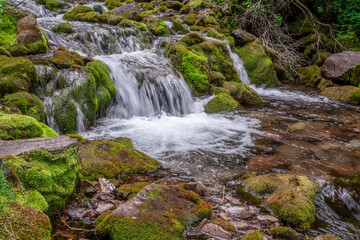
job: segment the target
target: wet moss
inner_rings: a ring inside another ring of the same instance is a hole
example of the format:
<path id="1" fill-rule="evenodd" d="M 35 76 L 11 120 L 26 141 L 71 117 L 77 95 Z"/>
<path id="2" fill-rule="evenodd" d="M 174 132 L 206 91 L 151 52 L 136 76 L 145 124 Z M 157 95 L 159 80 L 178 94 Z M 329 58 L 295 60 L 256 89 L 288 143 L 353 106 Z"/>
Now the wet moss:
<path id="1" fill-rule="evenodd" d="M 118 197 L 126 199 L 130 199 L 134 197 L 146 186 L 150 184 L 151 183 L 145 182 L 139 182 L 141 183 L 127 184 L 121 185 L 118 189 L 117 187 L 118 194 L 117 192 Z"/>
<path id="2" fill-rule="evenodd" d="M 36 149 L 30 152 L 17 156 L 12 155 L 3 157 L 3 161 L 6 166 L 15 172 L 27 190 L 36 190 L 44 197 L 52 211 L 62 210 L 65 206 L 75 188 L 79 172 L 81 167 L 77 152 L 78 147 L 76 146 L 64 150 L 63 152 L 56 154 L 51 154 L 45 150 L 40 149 Z"/>
<path id="3" fill-rule="evenodd" d="M 101 177 L 110 178 L 116 178 L 120 176 L 138 172 L 151 172 L 155 171 L 160 167 L 160 163 L 156 159 L 152 158 L 141 152 L 127 146 L 121 143 L 104 140 L 85 140 L 80 142 L 80 151 L 83 157 L 82 162 L 82 168 L 81 172 L 84 176 L 86 178 L 90 180 L 95 180 Z"/>
<path id="4" fill-rule="evenodd" d="M 191 47 L 192 45 L 201 43 L 206 41 L 206 39 L 202 36 L 199 34 L 194 32 L 190 32 L 185 36 L 182 38 L 181 38 L 180 42 L 184 43 L 186 46 Z"/>
<path id="5" fill-rule="evenodd" d="M 358 64 L 351 69 L 346 72 L 340 79 L 340 80 L 346 84 L 352 85 L 355 86 L 359 86 L 360 88 L 360 64 Z"/>
<path id="6" fill-rule="evenodd" d="M 242 240 L 263 240 L 263 235 L 260 231 L 256 230 L 254 232 L 245 234 L 241 239 Z"/>
<path id="7" fill-rule="evenodd" d="M 189 25 L 194 25 L 197 21 L 199 19 L 199 15 L 194 13 L 192 13 L 188 14 L 185 18 L 185 23 Z"/>
<path id="8" fill-rule="evenodd" d="M 183 6 L 183 4 L 181 2 L 175 1 L 166 1 L 162 3 L 161 2 L 160 6 L 165 6 L 169 9 L 174 9 L 172 10 L 179 11 Z"/>
<path id="9" fill-rule="evenodd" d="M 69 23 L 61 23 L 56 26 L 57 27 L 52 28 L 52 31 L 56 33 L 73 33 L 74 31 L 71 24 Z"/>
<path id="10" fill-rule="evenodd" d="M 140 31 L 148 31 L 148 29 L 146 25 L 146 24 L 139 22 L 135 22 L 137 21 L 127 19 L 123 19 L 120 23 L 119 26 L 124 27 L 134 27 Z"/>
<path id="11" fill-rule="evenodd" d="M 37 0 L 35 1 L 37 4 L 41 4 L 43 5 L 48 9 L 51 11 L 56 11 L 60 9 L 64 8 L 68 5 L 65 3 L 60 1 L 54 0 Z"/>
<path id="12" fill-rule="evenodd" d="M 123 5 L 124 4 L 120 1 L 116 0 L 105 0 L 105 4 L 108 9 L 110 10 L 114 9 Z"/>
<path id="13" fill-rule="evenodd" d="M 163 21 L 162 19 L 154 17 L 148 16 L 143 20 L 147 26 L 151 33 L 152 32 L 154 35 L 158 36 L 162 36 L 171 35 L 167 26 Z"/>
<path id="14" fill-rule="evenodd" d="M 54 102 L 54 113 L 55 111 L 54 117 L 59 128 L 60 133 L 76 133 L 77 127 L 77 107 L 74 101 L 71 96 L 71 92 L 69 90 L 65 90 L 58 96 Z"/>
<path id="15" fill-rule="evenodd" d="M 327 97 L 336 101 L 338 101 L 354 105 L 360 105 L 360 88 L 353 86 L 340 86 L 336 87 L 330 87 L 326 88 L 322 91 L 321 95 Z"/>
<path id="16" fill-rule="evenodd" d="M 63 19 L 69 21 L 76 21 L 95 22 L 99 22 L 99 16 L 101 15 L 96 14 L 92 8 L 86 6 L 81 5 L 74 7 L 72 10 L 64 14 Z"/>
<path id="17" fill-rule="evenodd" d="M 263 104 L 263 101 L 260 95 L 255 91 L 244 83 L 232 82 L 226 82 L 223 84 L 223 88 L 228 90 L 230 91 L 230 95 L 240 103 L 243 105 L 259 105 Z"/>
<path id="18" fill-rule="evenodd" d="M 53 54 L 50 60 L 56 67 L 60 69 L 65 68 L 75 67 L 76 69 L 76 66 L 83 66 L 84 64 L 83 57 L 78 54 L 78 53 L 73 51 L 69 51 L 63 47 L 59 47 Z"/>
<path id="19" fill-rule="evenodd" d="M 4 55 L 0 55 L 0 97 L 4 96 L 5 94 L 9 94 L 21 91 L 28 91 L 36 87 L 39 81 L 37 71 L 35 67 L 29 60 L 22 58 L 10 58 Z"/>
<path id="20" fill-rule="evenodd" d="M 37 137 L 48 137 L 57 136 L 58 134 L 53 130 L 44 124 L 39 122 L 35 119 L 29 116 L 16 114 L 12 114 L 8 115 L 9 114 L 0 113 L 0 139 L 5 140 L 21 139 L 25 139 Z"/>
<path id="21" fill-rule="evenodd" d="M 196 193 L 186 190 L 178 186 L 173 186 L 151 185 L 152 189 L 146 193 L 150 198 L 139 207 L 140 213 L 134 216 L 126 217 L 114 214 L 110 211 L 101 215 L 96 220 L 96 232 L 103 234 L 110 237 L 115 240 L 130 239 L 136 240 L 145 239 L 181 239 L 185 228 L 205 216 L 210 216 L 212 207 L 204 203 Z M 202 215 L 206 208 L 206 213 L 201 218 L 196 212 Z"/>
<path id="22" fill-rule="evenodd" d="M 15 93 L 6 95 L 3 99 L 6 103 L 14 105 L 20 109 L 22 114 L 30 116 L 36 119 L 37 121 L 45 123 L 46 118 L 44 109 L 43 104 L 39 98 L 35 95 L 30 93 L 24 92 L 19 92 Z"/>
<path id="23" fill-rule="evenodd" d="M 267 196 L 265 202 L 267 205 L 274 213 L 277 217 L 286 223 L 301 229 L 308 229 L 315 220 L 315 199 L 318 189 L 315 183 L 309 180 L 306 176 L 286 174 L 268 174 L 249 178 L 244 180 L 244 190 L 256 196 Z"/>
<path id="24" fill-rule="evenodd" d="M 251 82 L 257 86 L 265 85 L 268 86 L 274 86 L 281 85 L 276 75 L 273 64 L 270 58 L 267 56 L 265 51 L 258 40 L 255 41 L 247 44 L 243 47 L 237 49 L 236 51 L 243 61 Z"/>
<path id="25" fill-rule="evenodd" d="M 209 101 L 205 106 L 205 112 L 209 114 L 211 114 L 228 111 L 233 111 L 239 108 L 240 106 L 238 102 L 233 98 L 229 95 L 225 93 L 218 93 L 216 97 Z"/>
<path id="26" fill-rule="evenodd" d="M 18 21 L 17 19 L 9 14 L 0 14 L 0 19 L 2 22 L 2 24 L 0 24 L 0 46 L 3 46 L 8 45 L 13 42 L 16 38 L 17 36 L 16 29 L 16 25 Z"/>

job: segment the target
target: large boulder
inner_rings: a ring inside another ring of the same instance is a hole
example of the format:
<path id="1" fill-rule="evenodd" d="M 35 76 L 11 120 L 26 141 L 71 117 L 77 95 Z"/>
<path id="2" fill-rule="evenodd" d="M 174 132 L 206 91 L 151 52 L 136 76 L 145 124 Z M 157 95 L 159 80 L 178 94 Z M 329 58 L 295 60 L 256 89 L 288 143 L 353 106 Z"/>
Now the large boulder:
<path id="1" fill-rule="evenodd" d="M 55 211 L 62 210 L 75 189 L 77 182 L 80 176 L 79 173 L 81 167 L 78 152 L 78 140 L 65 136 L 59 136 L 52 138 L 35 138 L 27 140 L 13 141 L 1 141 L 0 155 L 3 163 L 7 168 L 11 169 L 21 182 L 21 184 L 27 190 L 31 190 L 36 191 L 41 194 L 48 204 L 50 211 Z"/>
<path id="2" fill-rule="evenodd" d="M 39 80 L 38 77 L 37 71 L 34 65 L 28 60 L 24 58 L 10 58 L 4 55 L 0 55 L 0 97 L 4 96 L 5 94 L 9 94 L 22 91 L 29 91 L 37 86 Z"/>
<path id="3" fill-rule="evenodd" d="M 210 216 L 212 211 L 212 205 L 206 203 L 194 192 L 187 190 L 180 186 L 170 186 L 153 184 L 147 186 L 133 198 L 127 202 L 118 206 L 115 210 L 107 212 L 99 216 L 96 220 L 96 232 L 103 234 L 114 240 L 131 239 L 143 240 L 148 239 L 182 239 L 182 235 L 186 227 L 202 218 Z"/>
<path id="4" fill-rule="evenodd" d="M 251 193 L 256 197 L 260 196 L 266 198 L 265 203 L 274 213 L 277 217 L 286 223 L 301 229 L 308 229 L 315 220 L 315 199 L 318 189 L 316 185 L 305 176 L 288 174 L 274 174 L 270 174 L 257 176 L 255 175 L 249 175 L 249 177 L 244 180 L 244 185 L 241 191 L 245 191 Z"/>
<path id="5" fill-rule="evenodd" d="M 237 48 L 236 51 L 242 59 L 244 63 L 244 66 L 249 76 L 251 83 L 257 86 L 265 85 L 268 86 L 274 86 L 281 85 L 277 77 L 272 60 L 267 56 L 264 48 L 257 39 L 255 42 L 251 42 L 240 48 Z"/>
<path id="6" fill-rule="evenodd" d="M 123 17 L 128 19 L 135 20 L 141 20 L 140 13 L 140 8 L 134 3 L 130 3 L 128 4 L 124 4 L 121 6 L 110 11 L 110 14 L 112 14 Z"/>
<path id="7" fill-rule="evenodd" d="M 121 141 L 115 140 L 111 141 L 103 140 L 84 140 L 80 142 L 80 151 L 82 155 L 82 173 L 88 180 L 95 180 L 100 177 L 111 178 L 116 178 L 120 176 L 138 172 L 154 172 L 160 167 L 160 163 L 155 159 L 150 157 L 144 153 L 133 148 L 130 140 L 124 142 L 122 138 Z"/>
<path id="8" fill-rule="evenodd" d="M 237 29 L 231 32 L 231 36 L 234 38 L 235 42 L 235 46 L 239 47 L 243 47 L 244 46 L 248 43 L 252 42 L 256 40 L 256 37 L 252 34 L 245 31 L 241 29 Z"/>
<path id="9" fill-rule="evenodd" d="M 356 105 L 360 105 L 360 88 L 353 86 L 338 86 L 336 87 L 330 87 L 326 88 L 322 91 L 321 95 L 327 97 L 336 101 L 338 101 L 350 104 Z"/>
<path id="10" fill-rule="evenodd" d="M 145 16 L 147 17 L 144 17 L 143 21 L 146 25 L 147 27 L 153 34 L 157 36 L 161 36 L 170 35 L 170 33 L 168 27 L 164 22 L 162 19 L 150 16 Z"/>
<path id="11" fill-rule="evenodd" d="M 351 85 L 358 86 L 360 83 L 360 51 L 345 51 L 343 52 L 334 54 L 328 58 L 326 60 L 321 68 L 322 75 L 324 78 L 336 81 L 344 85 Z"/>

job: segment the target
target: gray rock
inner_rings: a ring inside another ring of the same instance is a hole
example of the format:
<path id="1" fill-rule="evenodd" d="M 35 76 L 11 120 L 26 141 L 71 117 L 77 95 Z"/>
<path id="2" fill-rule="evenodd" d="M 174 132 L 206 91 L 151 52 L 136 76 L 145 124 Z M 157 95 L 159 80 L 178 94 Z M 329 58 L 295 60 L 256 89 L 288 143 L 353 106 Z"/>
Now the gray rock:
<path id="1" fill-rule="evenodd" d="M 243 219 L 247 219 L 253 216 L 254 214 L 248 211 L 246 208 L 242 207 L 231 207 L 226 210 L 230 215 L 231 215 L 235 217 L 241 218 Z"/>
<path id="2" fill-rule="evenodd" d="M 115 205 L 111 203 L 108 203 L 100 202 L 97 207 L 96 210 L 99 214 L 101 214 L 109 210 L 111 210 L 115 208 Z"/>
<path id="3" fill-rule="evenodd" d="M 246 44 L 255 40 L 256 40 L 256 36 L 241 29 L 237 29 L 231 32 L 231 36 L 233 37 L 235 41 L 235 45 L 241 47 L 245 46 Z"/>
<path id="4" fill-rule="evenodd" d="M 350 84 L 357 85 L 360 81 L 360 76 L 356 77 L 357 81 L 356 82 L 348 83 L 349 79 L 344 79 L 344 75 L 353 69 L 354 67 L 355 66 L 360 64 L 360 52 L 356 51 L 345 51 L 343 52 L 334 54 L 327 58 L 321 68 L 322 74 L 323 77 L 327 79 L 334 80 L 338 80 L 345 81 L 346 84 Z"/>
<path id="5" fill-rule="evenodd" d="M 135 3 L 131 3 L 129 4 L 125 4 L 121 6 L 110 11 L 110 14 L 113 14 L 119 16 L 123 16 L 128 18 L 132 20 L 139 20 L 140 9 Z"/>
<path id="6" fill-rule="evenodd" d="M 276 217 L 269 215 L 258 215 L 257 218 L 259 221 L 266 222 L 270 222 L 274 223 L 279 221 Z"/>
<path id="7" fill-rule="evenodd" d="M 46 150 L 51 154 L 55 154 L 63 152 L 67 148 L 78 145 L 78 140 L 67 136 L 56 136 L 58 137 L 34 138 L 22 140 L 10 141 L 0 140 L 0 156 L 5 155 L 13 155 L 17 156 L 30 151 L 37 148 L 42 148 Z"/>
<path id="8" fill-rule="evenodd" d="M 201 230 L 203 234 L 209 235 L 216 238 L 230 240 L 231 238 L 231 234 L 219 226 L 215 224 L 211 223 L 208 223 L 204 225 Z"/>

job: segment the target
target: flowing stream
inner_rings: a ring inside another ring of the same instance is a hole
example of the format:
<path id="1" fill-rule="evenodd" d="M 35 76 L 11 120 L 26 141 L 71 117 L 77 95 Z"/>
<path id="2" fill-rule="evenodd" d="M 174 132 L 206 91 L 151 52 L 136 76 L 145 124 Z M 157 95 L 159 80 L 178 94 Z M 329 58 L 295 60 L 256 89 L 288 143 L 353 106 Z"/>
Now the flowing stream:
<path id="1" fill-rule="evenodd" d="M 318 90 L 286 84 L 281 87 L 268 89 L 251 85 L 241 59 L 228 46 L 229 54 L 240 77 L 245 84 L 249 85 L 263 97 L 266 103 L 266 107 L 242 109 L 236 112 L 210 115 L 204 113 L 204 106 L 213 97 L 194 98 L 185 80 L 164 55 L 163 42 L 180 39 L 182 35 L 173 35 L 169 37 L 157 38 L 145 33 L 138 33 L 135 29 L 80 22 L 71 22 L 75 31 L 73 34 L 61 35 L 54 33 L 51 29 L 58 24 L 66 21 L 62 20 L 62 15 L 56 15 L 30 0 L 21 5 L 24 11 L 37 15 L 39 24 L 47 35 L 52 46 L 63 46 L 105 63 L 108 67 L 116 87 L 116 95 L 104 118 L 98 119 L 95 125 L 86 130 L 80 109 L 78 106 L 78 132 L 88 139 L 112 139 L 120 136 L 129 137 L 137 149 L 159 159 L 172 177 L 184 180 L 200 180 L 217 188 L 222 186 L 249 169 L 248 160 L 250 156 L 269 154 L 287 159 L 292 163 L 290 168 L 273 170 L 280 173 L 288 172 L 305 174 L 316 181 L 320 189 L 316 202 L 317 208 L 317 226 L 307 233 L 314 235 L 321 233 L 330 234 L 349 240 L 360 240 L 360 200 L 359 193 L 353 193 L 344 188 L 336 187 L 328 180 L 340 175 L 352 175 L 360 173 L 360 139 L 360 121 L 360 112 L 359 108 L 338 104 L 319 96 Z M 49 123 L 56 131 L 57 127 L 53 116 L 52 97 L 43 98 L 43 100 Z M 37 68 L 41 78 L 46 78 L 48 70 L 40 64 Z M 333 208 L 338 203 L 343 204 L 344 208 L 342 213 Z M 297 126 L 305 126 L 298 131 Z M 258 172 L 266 170 L 253 169 Z M 166 22 L 170 28 L 172 23 Z"/>

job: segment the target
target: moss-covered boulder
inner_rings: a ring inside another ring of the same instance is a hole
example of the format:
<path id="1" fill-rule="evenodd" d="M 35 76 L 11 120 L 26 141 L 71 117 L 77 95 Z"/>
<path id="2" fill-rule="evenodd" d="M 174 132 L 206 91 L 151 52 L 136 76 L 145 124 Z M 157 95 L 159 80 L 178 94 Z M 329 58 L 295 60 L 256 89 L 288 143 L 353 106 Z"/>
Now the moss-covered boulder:
<path id="1" fill-rule="evenodd" d="M 17 114 L 5 114 L 0 112 L 0 139 L 5 140 L 21 139 L 25 139 L 39 137 L 51 137 L 59 135 L 53 130 L 49 127 L 43 123 L 39 122 L 34 118 L 29 116 Z"/>
<path id="2" fill-rule="evenodd" d="M 13 17 L 11 18 L 13 19 L 12 24 L 16 25 L 16 27 L 9 27 L 7 30 L 7 39 L 12 41 L 6 43 L 6 40 L 4 46 L 13 56 L 29 55 L 34 54 L 48 53 L 49 49 L 49 43 L 46 35 L 38 25 L 36 19 L 33 15 L 29 15 L 24 17 L 19 20 Z"/>
<path id="3" fill-rule="evenodd" d="M 256 230 L 254 232 L 245 234 L 241 239 L 242 240 L 263 240 L 263 235 L 260 231 Z"/>
<path id="4" fill-rule="evenodd" d="M 360 89 L 359 87 L 351 86 L 339 86 L 335 87 L 330 87 L 326 88 L 322 91 L 321 95 L 329 98 L 333 100 L 354 105 L 360 105 Z"/>
<path id="5" fill-rule="evenodd" d="M 162 19 L 150 16 L 145 16 L 147 17 L 144 17 L 143 21 L 147 26 L 151 33 L 152 32 L 154 35 L 159 36 L 163 36 L 170 35 L 169 29 Z"/>
<path id="6" fill-rule="evenodd" d="M 80 142 L 80 151 L 82 154 L 82 169 L 81 171 L 85 178 L 91 180 L 95 180 L 101 177 L 109 178 L 109 179 L 137 172 L 154 172 L 160 167 L 160 163 L 156 159 L 152 158 L 141 152 L 119 142 L 103 140 L 85 140 Z"/>
<path id="7" fill-rule="evenodd" d="M 36 3 L 39 4 L 43 5 L 48 9 L 51 11 L 56 11 L 60 9 L 64 8 L 68 5 L 66 3 L 56 0 L 35 0 Z"/>
<path id="8" fill-rule="evenodd" d="M 10 144 L 7 150 L 1 150 L 13 155 L 6 155 L 1 157 L 4 165 L 15 173 L 27 191 L 36 191 L 41 194 L 48 204 L 50 211 L 55 211 L 62 210 L 75 189 L 79 176 L 79 172 L 81 167 L 78 154 L 77 140 L 66 137 L 56 137 L 55 139 L 47 138 L 32 140 L 22 140 L 15 143 L 7 142 L 4 144 Z"/>
<path id="9" fill-rule="evenodd" d="M 137 22 L 133 20 L 127 19 L 123 19 L 118 25 L 118 26 L 123 27 L 134 27 L 140 31 L 148 31 L 148 29 L 146 25 L 147 24 L 145 24 L 141 22 Z"/>
<path id="10" fill-rule="evenodd" d="M 241 106 L 240 105 L 234 98 L 229 95 L 225 93 L 219 93 L 205 105 L 205 112 L 209 114 L 211 114 L 228 111 L 233 111 L 239 108 Z"/>
<path id="11" fill-rule="evenodd" d="M 104 235 L 114 240 L 131 239 L 135 240 L 156 239 L 182 239 L 182 235 L 186 227 L 202 218 L 211 216 L 212 206 L 204 202 L 196 193 L 184 189 L 178 186 L 166 186 L 153 184 L 145 187 L 139 194 L 113 211 L 109 211 L 99 216 L 96 220 L 96 232 Z"/>
<path id="12" fill-rule="evenodd" d="M 268 175 L 252 176 L 244 180 L 244 184 L 243 189 L 248 192 L 258 197 L 260 196 L 265 197 L 265 203 L 274 213 L 277 217 L 286 223 L 301 229 L 308 229 L 315 220 L 315 199 L 318 189 L 316 185 L 305 176 L 288 174 L 266 174 Z"/>
<path id="13" fill-rule="evenodd" d="M 36 240 L 40 239 L 45 240 L 51 240 L 51 226 L 50 221 L 48 216 L 40 210 L 31 207 L 16 203 L 7 203 L 9 201 L 5 199 L 1 199 L 4 196 L 0 195 L 0 219 L 1 224 L 0 231 L 0 239 L 19 239 Z M 6 203 L 5 205 L 1 207 L 2 203 Z"/>
<path id="14" fill-rule="evenodd" d="M 200 92 L 207 92 L 210 88 L 210 84 L 222 84 L 223 81 L 231 81 L 240 82 L 240 79 L 236 70 L 230 58 L 226 44 L 224 42 L 213 40 L 207 40 L 197 33 L 192 32 L 183 37 L 179 42 L 171 42 L 166 46 L 165 54 L 169 57 L 176 68 L 181 71 L 187 81 L 194 90 Z"/>
<path id="15" fill-rule="evenodd" d="M 264 48 L 257 39 L 256 41 L 249 43 L 242 47 L 235 50 L 242 59 L 244 63 L 245 68 L 249 76 L 251 83 L 257 86 L 265 85 L 268 86 L 276 86 L 281 84 L 277 78 L 276 73 L 274 69 L 273 63 L 269 57 L 267 56 Z"/>
<path id="16" fill-rule="evenodd" d="M 29 91 L 37 86 L 39 80 L 38 77 L 37 71 L 34 65 L 29 60 L 22 58 L 10 58 L 4 55 L 0 55 L 0 97 L 4 96 L 5 94 L 9 94 L 21 91 Z"/>
<path id="17" fill-rule="evenodd" d="M 322 79 L 321 74 L 321 69 L 316 65 L 311 65 L 313 66 L 295 68 L 297 69 L 296 70 L 299 74 L 297 81 L 298 83 L 303 84 L 310 86 L 315 87 L 320 83 Z"/>
<path id="18" fill-rule="evenodd" d="M 69 21 L 76 21 L 95 22 L 99 22 L 99 15 L 96 13 L 94 11 L 91 7 L 83 6 L 84 5 L 81 5 L 74 7 L 72 10 L 64 14 L 63 19 Z"/>
<path id="19" fill-rule="evenodd" d="M 281 238 L 292 240 L 297 240 L 300 235 L 298 232 L 293 229 L 288 227 L 278 226 L 279 227 L 274 227 L 270 229 L 271 235 L 276 238 Z"/>
<path id="20" fill-rule="evenodd" d="M 68 34 L 69 33 L 73 33 L 74 31 L 71 24 L 69 23 L 61 23 L 59 24 L 53 28 L 52 29 L 53 32 L 58 33 L 64 33 Z"/>
<path id="21" fill-rule="evenodd" d="M 27 92 L 16 92 L 18 93 L 9 94 L 4 97 L 4 102 L 14 105 L 20 109 L 22 114 L 30 116 L 34 118 L 38 121 L 44 123 L 45 123 L 46 118 L 44 109 L 43 104 L 39 98 L 35 95 Z"/>
<path id="22" fill-rule="evenodd" d="M 76 69 L 76 66 L 83 66 L 84 64 L 83 57 L 81 56 L 76 52 L 67 50 L 65 47 L 59 47 L 53 54 L 50 60 L 56 67 L 60 69 L 65 68 L 75 67 Z"/>
<path id="23" fill-rule="evenodd" d="M 260 105 L 264 102 L 263 101 L 260 95 L 251 88 L 245 84 L 244 83 L 232 82 L 223 82 L 225 83 L 221 86 L 225 89 L 229 90 L 231 96 L 243 105 Z"/>

